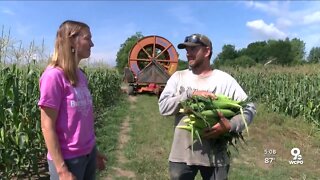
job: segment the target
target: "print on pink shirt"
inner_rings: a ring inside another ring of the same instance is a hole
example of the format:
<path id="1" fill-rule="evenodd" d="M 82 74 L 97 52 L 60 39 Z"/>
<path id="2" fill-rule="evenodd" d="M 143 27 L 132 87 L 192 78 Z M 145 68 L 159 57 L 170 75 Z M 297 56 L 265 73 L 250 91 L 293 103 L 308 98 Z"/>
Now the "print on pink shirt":
<path id="1" fill-rule="evenodd" d="M 79 111 L 80 112 L 82 116 L 84 116 L 89 113 L 89 108 L 86 108 L 92 106 L 92 98 L 89 91 L 86 87 L 80 86 L 82 87 L 73 87 L 73 89 L 75 96 L 76 101 L 72 100 L 70 102 L 70 106 L 73 107 L 77 107 L 77 111 Z"/>

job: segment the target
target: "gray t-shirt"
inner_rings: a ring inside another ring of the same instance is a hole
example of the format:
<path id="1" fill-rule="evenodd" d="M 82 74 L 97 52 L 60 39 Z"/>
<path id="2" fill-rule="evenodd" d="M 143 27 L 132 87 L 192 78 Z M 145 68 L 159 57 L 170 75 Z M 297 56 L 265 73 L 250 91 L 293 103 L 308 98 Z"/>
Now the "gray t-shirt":
<path id="1" fill-rule="evenodd" d="M 167 116 L 170 115 L 175 115 L 175 126 L 180 125 L 184 125 L 186 124 L 181 120 L 188 117 L 178 112 L 181 107 L 180 102 L 185 100 L 191 96 L 194 90 L 199 90 L 211 92 L 215 92 L 215 94 L 223 94 L 230 97 L 234 97 L 235 100 L 246 100 L 247 95 L 233 77 L 223 71 L 217 70 L 213 70 L 211 74 L 205 77 L 203 77 L 193 74 L 191 70 L 176 71 L 170 78 L 159 99 L 159 106 L 160 114 Z M 188 165 L 215 166 L 225 166 L 229 164 L 230 160 L 227 154 L 227 142 L 220 140 L 213 140 L 215 139 L 208 140 L 202 139 L 202 146 L 199 141 L 191 142 L 191 132 L 175 127 L 174 137 L 169 158 L 169 161 L 174 162 L 184 162 Z M 239 114 L 230 120 L 231 127 L 231 131 L 239 132 L 244 129 L 244 125 Z M 244 110 L 245 117 L 248 124 L 250 124 L 255 113 L 255 107 L 253 103 L 249 103 Z M 193 150 L 192 152 L 191 145 L 193 142 Z"/>

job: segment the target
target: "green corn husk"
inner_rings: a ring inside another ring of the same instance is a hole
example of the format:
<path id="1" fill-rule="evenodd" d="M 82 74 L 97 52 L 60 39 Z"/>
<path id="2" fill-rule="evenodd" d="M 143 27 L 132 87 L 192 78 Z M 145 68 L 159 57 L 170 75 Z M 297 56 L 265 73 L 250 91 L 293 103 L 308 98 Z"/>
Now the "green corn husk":
<path id="1" fill-rule="evenodd" d="M 232 100 L 228 97 L 224 95 L 215 95 L 218 97 L 214 100 L 201 96 L 194 96 L 181 103 L 182 107 L 179 112 L 183 113 L 188 115 L 188 119 L 183 119 L 187 126 L 178 126 L 176 127 L 190 131 L 191 135 L 192 149 L 193 151 L 193 143 L 198 140 L 202 144 L 201 137 L 205 128 L 210 128 L 220 121 L 218 114 L 218 112 L 222 113 L 224 117 L 230 120 L 233 116 L 240 114 L 245 125 L 246 130 L 249 136 L 248 127 L 245 118 L 244 118 L 242 106 L 246 103 L 245 102 Z M 232 133 L 227 133 L 218 138 L 223 138 L 229 142 L 229 144 L 235 147 L 233 140 L 237 141 L 239 139 L 245 141 L 241 133 L 237 133 L 231 132 Z"/>

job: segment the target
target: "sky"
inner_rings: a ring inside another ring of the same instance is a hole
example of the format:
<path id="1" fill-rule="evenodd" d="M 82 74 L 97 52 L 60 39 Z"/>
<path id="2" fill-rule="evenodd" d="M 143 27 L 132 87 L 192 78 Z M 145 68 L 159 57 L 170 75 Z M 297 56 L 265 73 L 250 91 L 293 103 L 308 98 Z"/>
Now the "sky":
<path id="1" fill-rule="evenodd" d="M 298 38 L 305 42 L 306 54 L 313 47 L 320 47 L 320 1 L 208 1 L 171 1 L 167 0 L 157 1 L 146 0 L 142 1 L 101 1 L 0 1 L 0 25 L 5 35 L 10 29 L 10 36 L 16 40 L 22 42 L 23 46 L 27 46 L 33 41 L 40 46 L 43 40 L 47 52 L 52 54 L 57 30 L 60 24 L 66 20 L 75 20 L 84 22 L 89 25 L 95 46 L 91 50 L 90 61 L 102 61 L 112 66 L 116 65 L 116 55 L 125 40 L 140 31 L 144 36 L 155 35 L 161 36 L 169 40 L 176 48 L 180 59 L 185 60 L 185 50 L 178 49 L 177 45 L 182 42 L 186 36 L 195 33 L 205 34 L 210 38 L 213 44 L 213 59 L 222 49 L 223 45 L 228 44 L 234 45 L 236 49 L 246 48 L 250 43 L 272 39 Z"/>

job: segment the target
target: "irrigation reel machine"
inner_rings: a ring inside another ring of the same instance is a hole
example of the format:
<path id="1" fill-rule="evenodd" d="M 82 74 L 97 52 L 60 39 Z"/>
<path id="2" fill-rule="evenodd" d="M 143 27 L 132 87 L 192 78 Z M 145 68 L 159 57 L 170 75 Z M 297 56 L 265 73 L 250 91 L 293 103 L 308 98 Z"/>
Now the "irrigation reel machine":
<path id="1" fill-rule="evenodd" d="M 124 80 L 128 85 L 128 89 L 127 91 L 129 95 L 133 95 L 139 93 L 146 92 L 155 94 L 159 97 L 166 84 L 167 81 L 172 74 L 177 70 L 178 62 L 178 54 L 175 48 L 171 42 L 164 38 L 159 36 L 154 35 L 152 36 L 147 36 L 137 41 L 131 50 L 129 54 L 128 61 L 128 66 L 124 70 Z"/>

